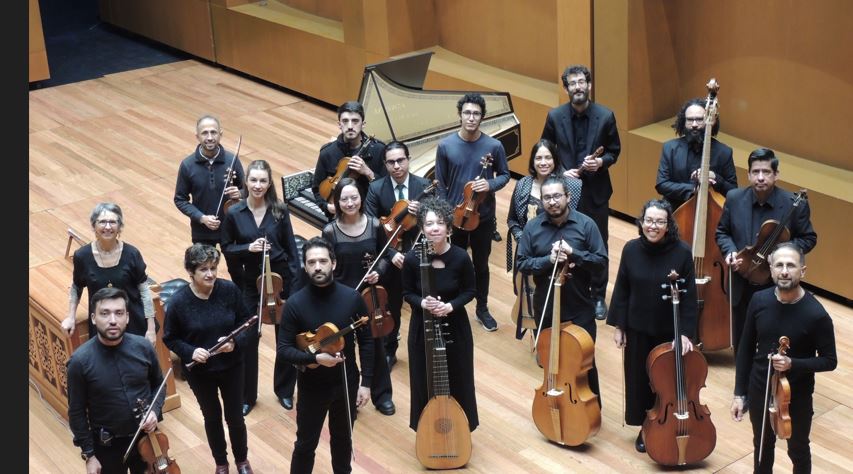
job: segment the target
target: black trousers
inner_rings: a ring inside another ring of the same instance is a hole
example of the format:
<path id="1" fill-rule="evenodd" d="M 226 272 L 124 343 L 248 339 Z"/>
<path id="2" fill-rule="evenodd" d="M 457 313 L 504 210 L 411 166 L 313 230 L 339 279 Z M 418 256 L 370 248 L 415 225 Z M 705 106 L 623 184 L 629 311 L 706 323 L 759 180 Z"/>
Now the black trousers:
<path id="1" fill-rule="evenodd" d="M 387 268 L 381 279 L 380 283 L 386 290 L 388 297 L 388 309 L 391 313 L 394 323 L 394 328 L 385 338 L 384 342 L 385 354 L 395 356 L 399 345 L 398 340 L 401 322 L 401 310 L 403 302 L 402 293 L 402 281 L 401 270 L 392 264 L 387 267 Z"/>
<path id="2" fill-rule="evenodd" d="M 95 456 L 102 466 L 101 474 L 125 474 L 129 472 L 133 474 L 143 474 L 146 469 L 146 465 L 140 456 L 138 449 L 134 448 L 131 450 L 126 463 L 123 463 L 123 456 L 132 440 L 132 436 L 114 437 L 111 441 L 109 446 L 104 446 L 99 443 L 99 433 L 93 431 L 92 436 L 96 440 L 94 446 Z M 140 436 L 144 436 L 143 432 Z"/>
<path id="3" fill-rule="evenodd" d="M 222 419 L 224 410 L 224 417 L 228 427 L 232 450 L 236 462 L 241 462 L 247 460 L 247 430 L 242 413 L 243 365 L 238 364 L 226 370 L 208 373 L 187 371 L 187 380 L 197 400 L 203 416 L 206 435 L 211 452 L 217 465 L 227 465 L 227 447 Z M 222 404 L 220 404 L 220 393 Z"/>
<path id="4" fill-rule="evenodd" d="M 811 390 L 799 391 L 792 387 L 789 408 L 792 432 L 791 436 L 787 441 L 787 453 L 793 464 L 793 472 L 799 474 L 811 473 L 811 467 L 810 442 L 809 437 L 813 414 L 813 398 Z M 749 416 L 753 431 L 754 459 L 754 472 L 772 474 L 774 461 L 774 449 L 777 438 L 769 423 L 769 416 L 766 422 L 763 452 L 762 457 L 759 461 L 759 447 L 760 443 L 765 391 L 766 387 L 752 382 L 749 387 L 748 394 L 749 404 Z M 766 366 L 761 370 L 766 373 Z"/>
<path id="5" fill-rule="evenodd" d="M 378 405 L 392 399 L 392 387 L 389 367 L 386 358 L 386 354 L 383 342 L 381 338 L 374 338 L 374 363 L 373 361 L 374 372 L 371 384 L 371 400 L 374 405 Z"/>
<path id="6" fill-rule="evenodd" d="M 259 349 L 260 337 L 258 333 L 258 327 L 253 327 L 248 330 L 249 334 L 243 356 L 244 370 L 243 403 L 253 405 L 257 402 L 259 374 Z M 273 379 L 273 390 L 278 398 L 293 398 L 296 381 L 296 368 L 291 364 L 283 362 L 276 351 Z M 244 291 L 244 303 L 250 307 L 257 307 L 259 297 L 257 292 Z M 278 340 L 279 325 L 274 325 L 275 342 Z M 268 325 L 261 328 L 262 333 L 269 330 Z"/>
<path id="7" fill-rule="evenodd" d="M 625 402 L 625 424 L 632 426 L 641 426 L 646 418 L 646 411 L 654 406 L 656 397 L 650 386 L 650 381 L 646 366 L 647 358 L 652 349 L 661 343 L 671 341 L 670 337 L 655 336 L 642 333 L 626 328 L 626 346 L 624 350 Z"/>
<path id="8" fill-rule="evenodd" d="M 470 246 L 476 281 L 476 310 L 481 311 L 487 309 L 490 278 L 489 269 L 489 258 L 491 251 L 492 237 L 496 224 L 493 218 L 489 217 L 481 219 L 478 227 L 472 231 L 464 231 L 453 227 L 451 238 L 451 243 L 467 250 Z"/>
<path id="9" fill-rule="evenodd" d="M 296 405 L 297 434 L 292 457 L 290 472 L 294 474 L 301 474 L 313 472 L 315 453 L 327 412 L 329 420 L 330 447 L 333 473 L 351 473 L 352 443 L 349 421 L 343 384 L 338 384 L 325 390 L 307 390 L 300 384 L 299 391 L 300 395 Z M 350 412 L 354 421 L 357 414 L 355 404 L 358 382 L 356 377 L 348 380 Z"/>
<path id="10" fill-rule="evenodd" d="M 608 238 L 609 234 L 608 230 L 609 208 L 607 203 L 597 207 L 582 191 L 581 199 L 578 204 L 577 210 L 591 218 L 595 223 L 602 237 L 605 247 L 609 253 Z M 591 295 L 596 300 L 605 300 L 609 269 L 606 267 L 603 272 L 591 274 Z"/>

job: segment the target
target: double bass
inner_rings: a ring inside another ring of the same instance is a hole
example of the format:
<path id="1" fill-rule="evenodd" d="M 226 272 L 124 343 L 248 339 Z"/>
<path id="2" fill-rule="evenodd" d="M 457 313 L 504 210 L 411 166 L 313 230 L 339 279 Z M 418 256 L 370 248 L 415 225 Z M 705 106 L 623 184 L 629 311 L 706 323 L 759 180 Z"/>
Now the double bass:
<path id="1" fill-rule="evenodd" d="M 794 201 L 792 206 L 779 222 L 770 218 L 761 225 L 754 245 L 745 247 L 737 253 L 736 258 L 743 261 L 737 271 L 743 278 L 756 285 L 764 285 L 771 282 L 769 264 L 767 259 L 770 253 L 777 243 L 790 240 L 790 231 L 788 225 L 794 213 L 801 202 L 806 199 L 807 190 L 803 189 L 793 195 Z"/>
<path id="2" fill-rule="evenodd" d="M 361 291 L 362 296 L 368 309 L 372 337 L 377 338 L 384 337 L 391 333 L 395 326 L 395 322 L 388 307 L 388 297 L 387 290 L 382 286 L 374 284 L 368 284 L 366 288 Z M 369 270 L 373 266 L 374 258 L 372 254 L 366 253 L 362 262 L 365 269 Z"/>
<path id="3" fill-rule="evenodd" d="M 279 324 L 282 313 L 282 308 L 285 302 L 280 295 L 283 288 L 283 279 L 279 274 L 271 271 L 270 257 L 265 244 L 263 252 L 263 270 L 261 275 L 257 278 L 256 283 L 260 296 L 260 306 L 258 311 L 264 324 Z"/>
<path id="4" fill-rule="evenodd" d="M 417 216 L 410 213 L 408 208 L 410 201 L 403 199 L 396 202 L 392 207 L 388 216 L 379 218 L 386 236 L 389 240 L 391 246 L 397 248 L 401 235 L 417 225 Z M 434 180 L 413 201 L 419 201 L 429 194 L 433 193 L 437 187 L 438 181 Z"/>
<path id="5" fill-rule="evenodd" d="M 648 412 L 641 428 L 647 453 L 658 464 L 669 466 L 679 466 L 698 462 L 710 455 L 716 445 L 716 430 L 711 420 L 709 409 L 699 401 L 699 391 L 704 387 L 708 371 L 707 361 L 699 351 L 691 351 L 683 356 L 679 324 L 680 293 L 687 292 L 677 286 L 683 281 L 673 269 L 668 276 L 669 283 L 663 284 L 670 292 L 662 298 L 671 300 L 673 312 L 674 343 L 666 342 L 654 347 L 647 357 L 646 365 L 652 390 L 656 395 L 655 405 Z"/>
<path id="6" fill-rule="evenodd" d="M 772 352 L 768 356 L 768 374 L 764 402 L 761 438 L 759 450 L 759 461 L 762 457 L 763 453 L 765 422 L 768 416 L 770 420 L 769 424 L 779 439 L 790 439 L 792 432 L 792 428 L 789 407 L 791 396 L 791 390 L 790 385 L 784 372 L 772 368 Z M 790 346 L 790 339 L 786 336 L 780 336 L 777 354 L 785 356 Z"/>
<path id="7" fill-rule="evenodd" d="M 332 203 L 333 201 L 333 192 L 339 181 L 349 176 L 350 172 L 348 167 L 350 162 L 351 157 L 345 157 L 338 161 L 335 174 L 324 179 L 319 185 L 319 193 L 327 202 Z M 360 147 L 353 156 L 360 156 L 366 150 L 374 140 L 374 136 L 369 136 L 365 141 L 364 139 Z"/>
<path id="8" fill-rule="evenodd" d="M 712 351 L 725 349 L 732 346 L 732 327 L 731 308 L 726 285 L 726 270 L 725 261 L 716 243 L 716 229 L 722 213 L 725 198 L 709 186 L 710 156 L 712 137 L 712 129 L 717 117 L 717 94 L 720 85 L 712 78 L 706 86 L 709 92 L 705 106 L 705 129 L 700 170 L 698 174 L 699 184 L 697 192 L 673 212 L 673 218 L 681 231 L 682 240 L 691 245 L 694 262 L 699 311 L 698 322 L 698 348 Z"/>
<path id="9" fill-rule="evenodd" d="M 419 417 L 416 434 L 416 456 L 423 466 L 429 469 L 454 469 L 464 466 L 471 459 L 472 445 L 468 419 L 463 409 L 450 393 L 446 348 L 447 342 L 442 331 L 446 324 L 426 310 L 423 312 L 426 360 L 426 368 L 428 401 Z M 423 242 L 416 244 L 420 260 L 419 267 L 421 280 L 422 294 L 424 298 L 431 295 L 435 288 L 430 259 L 431 243 L 423 238 Z"/>
<path id="10" fill-rule="evenodd" d="M 479 224 L 479 206 L 484 201 L 487 196 L 488 192 L 477 192 L 473 190 L 473 185 L 474 181 L 485 178 L 487 170 L 493 160 L 491 153 L 488 153 L 481 158 L 480 164 L 482 168 L 480 173 L 476 179 L 465 184 L 463 191 L 463 200 L 455 207 L 453 218 L 453 226 L 466 231 L 471 231 L 477 228 Z"/>
<path id="11" fill-rule="evenodd" d="M 570 263 L 566 261 L 561 267 L 560 272 L 556 273 L 559 264 L 555 264 L 552 274 L 553 288 L 553 306 L 551 328 L 542 328 L 536 347 L 538 354 L 549 354 L 543 362 L 544 378 L 542 385 L 535 390 L 532 408 L 532 417 L 537 428 L 550 441 L 563 445 L 578 446 L 597 433 L 602 423 L 598 396 L 591 391 L 588 382 L 588 372 L 592 367 L 594 356 L 594 342 L 587 331 L 571 322 L 561 323 L 561 288 L 569 276 Z"/>

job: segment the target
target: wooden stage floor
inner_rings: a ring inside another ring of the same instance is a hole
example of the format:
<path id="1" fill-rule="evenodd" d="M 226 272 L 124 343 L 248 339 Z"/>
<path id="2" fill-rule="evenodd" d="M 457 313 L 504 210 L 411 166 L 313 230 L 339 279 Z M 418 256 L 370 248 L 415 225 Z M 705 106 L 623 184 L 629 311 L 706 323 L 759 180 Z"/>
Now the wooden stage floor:
<path id="1" fill-rule="evenodd" d="M 111 200 L 123 207 L 126 224 L 122 238 L 140 248 L 154 281 L 188 277 L 182 268 L 183 250 L 191 243 L 187 219 L 175 207 L 172 200 L 178 163 L 196 146 L 194 123 L 206 112 L 220 117 L 224 131 L 223 144 L 233 149 L 239 134 L 243 137 L 241 156 L 243 163 L 262 158 L 270 161 L 281 194 L 279 176 L 314 167 L 319 147 L 338 133 L 333 111 L 200 62 L 185 61 L 29 92 L 29 265 L 31 269 L 62 257 L 66 246 L 66 228 L 71 227 L 92 238 L 87 216 L 98 201 Z M 504 242 L 493 245 L 490 307 L 501 327 L 492 334 L 473 324 L 477 397 L 481 424 L 472 435 L 474 450 L 467 471 L 488 473 L 531 472 L 624 472 L 661 470 L 648 456 L 633 451 L 638 428 L 622 426 L 621 355 L 612 342 L 612 328 L 600 322 L 595 356 L 600 373 L 603 406 L 601 431 L 580 448 L 565 448 L 545 441 L 531 420 L 532 392 L 542 384 L 542 372 L 531 357 L 529 340 L 516 341 L 508 315 L 513 302 L 510 277 L 504 270 Z M 811 436 L 814 472 L 836 472 L 852 469 L 853 383 L 850 360 L 853 323 L 851 308 L 822 299 L 834 320 L 840 361 L 836 371 L 817 375 L 814 422 Z M 372 407 L 361 409 L 354 431 L 355 454 L 354 473 L 410 472 L 423 470 L 414 455 L 415 434 L 408 427 L 409 395 L 406 345 L 404 338 L 392 376 L 397 414 L 386 418 Z M 273 331 L 268 326 L 261 341 L 259 403 L 246 419 L 249 429 L 249 458 L 257 473 L 287 473 L 295 434 L 295 412 L 281 409 L 272 391 Z M 733 387 L 733 360 L 730 352 L 707 354 L 711 369 L 701 400 L 710 407 L 718 438 L 715 451 L 691 472 L 750 473 L 752 457 L 750 422 L 734 423 L 728 413 Z M 84 467 L 67 425 L 29 386 L 29 472 L 80 473 Z M 205 439 L 201 414 L 187 383 L 177 381 L 183 406 L 166 414 L 161 426 L 169 435 L 171 452 L 185 473 L 210 472 L 214 467 Z M 636 236 L 635 226 L 611 217 L 611 287 L 624 242 Z M 328 437 L 326 430 L 317 451 L 316 472 L 330 472 Z M 506 232 L 505 217 L 514 181 L 498 194 L 499 230 Z M 778 471 L 791 471 L 790 463 L 780 442 L 776 451 Z M 319 234 L 316 229 L 294 218 L 295 232 L 307 238 Z M 404 310 L 403 335 L 407 333 L 408 310 Z M 649 198 L 655 193 L 649 182 Z"/>

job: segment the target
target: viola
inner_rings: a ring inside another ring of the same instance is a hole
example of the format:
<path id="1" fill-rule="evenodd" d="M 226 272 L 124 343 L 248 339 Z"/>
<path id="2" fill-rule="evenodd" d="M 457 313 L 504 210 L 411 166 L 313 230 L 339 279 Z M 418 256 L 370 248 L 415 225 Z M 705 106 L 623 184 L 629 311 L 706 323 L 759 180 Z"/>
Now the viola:
<path id="1" fill-rule="evenodd" d="M 471 437 L 468 419 L 463 409 L 450 392 L 444 328 L 447 325 L 428 311 L 423 311 L 428 401 L 419 417 L 416 433 L 416 455 L 420 463 L 428 469 L 454 469 L 464 466 L 470 460 L 472 449 Z M 433 253 L 432 244 L 425 239 L 416 245 L 416 251 L 420 258 L 419 266 L 421 282 L 421 291 L 424 298 L 434 294 L 434 276 L 429 256 Z"/>
<path id="2" fill-rule="evenodd" d="M 466 231 L 472 231 L 478 227 L 480 218 L 478 208 L 487 196 L 488 192 L 477 192 L 473 191 L 473 180 L 465 184 L 463 191 L 463 201 L 457 205 L 454 211 L 453 226 Z M 493 160 L 491 153 L 488 153 L 480 159 L 481 171 L 475 180 L 484 179 L 488 168 L 491 164 Z"/>
<path id="3" fill-rule="evenodd" d="M 224 209 L 222 214 L 226 214 L 228 209 L 234 204 L 238 203 L 240 199 L 228 199 L 223 206 L 223 201 L 225 194 L 225 188 L 236 185 L 236 173 L 234 166 L 238 157 L 242 141 L 242 135 L 240 135 L 236 147 L 235 153 L 228 168 L 224 177 L 224 186 L 214 215 L 218 217 L 220 213 L 220 208 Z"/>
<path id="4" fill-rule="evenodd" d="M 299 349 L 312 354 L 321 353 L 334 354 L 342 351 L 345 344 L 344 336 L 364 325 L 368 322 L 368 316 L 363 316 L 340 331 L 336 325 L 330 322 L 325 323 L 319 327 L 314 332 L 308 331 L 296 335 L 296 344 Z M 320 364 L 308 364 L 308 368 L 316 368 Z"/>
<path id="5" fill-rule="evenodd" d="M 408 208 L 410 200 L 398 200 L 392 207 L 387 217 L 379 218 L 387 238 L 391 241 L 390 246 L 397 248 L 401 235 L 413 228 L 417 225 L 417 216 L 410 213 Z M 433 182 L 422 191 L 414 201 L 421 201 L 425 196 L 434 192 L 438 184 L 438 180 L 433 180 Z"/>
<path id="6" fill-rule="evenodd" d="M 669 290 L 669 294 L 663 297 L 671 301 L 673 310 L 674 343 L 666 342 L 654 347 L 647 357 L 646 365 L 652 389 L 657 398 L 652 409 L 648 410 L 642 428 L 647 453 L 658 464 L 669 466 L 679 466 L 698 462 L 706 458 L 714 449 L 716 442 L 716 430 L 710 418 L 710 412 L 706 405 L 700 404 L 699 391 L 704 388 L 709 366 L 700 351 L 691 351 L 683 356 L 679 324 L 680 314 L 680 294 L 687 291 L 678 287 L 683 281 L 673 269 L 668 276 L 669 283 L 661 285 Z"/>
<path id="7" fill-rule="evenodd" d="M 388 296 L 387 291 L 383 286 L 377 285 L 369 285 L 360 292 L 366 304 L 370 315 L 370 326 L 372 337 L 377 338 L 384 337 L 391 333 L 395 326 L 395 322 L 388 307 Z M 374 261 L 372 254 L 366 253 L 363 261 L 364 269 L 370 269 Z"/>
<path id="8" fill-rule="evenodd" d="M 350 175 L 349 169 L 349 165 L 351 157 L 345 157 L 338 161 L 335 174 L 324 179 L 319 185 L 319 193 L 327 202 L 332 203 L 334 190 L 340 180 Z M 367 139 L 363 140 L 361 146 L 353 156 L 357 156 L 362 157 L 362 154 L 374 140 L 374 136 L 369 136 Z"/>
<path id="9" fill-rule="evenodd" d="M 710 169 L 710 148 L 712 140 L 712 130 L 717 118 L 717 110 L 719 85 L 713 77 L 706 86 L 709 92 L 705 106 L 705 129 L 698 189 L 686 202 L 673 212 L 673 218 L 681 231 L 681 239 L 691 245 L 694 262 L 699 312 L 698 321 L 698 347 L 704 350 L 720 350 L 732 347 L 732 311 L 726 284 L 726 268 L 724 259 L 716 243 L 716 230 L 726 198 L 709 186 L 708 180 Z"/>
<path id="10" fill-rule="evenodd" d="M 137 444 L 137 449 L 146 466 L 145 474 L 180 474 L 181 471 L 176 461 L 168 454 L 169 444 L 168 436 L 156 428 L 153 432 L 145 433 L 145 436 L 140 438 Z M 145 404 L 141 399 L 137 401 L 137 412 L 141 415 L 147 413 L 148 409 Z"/>
<path id="11" fill-rule="evenodd" d="M 263 324 L 279 324 L 282 313 L 282 308 L 285 302 L 280 295 L 283 288 L 283 278 L 277 273 L 271 271 L 270 257 L 265 244 L 263 252 L 263 273 L 257 278 L 256 283 L 261 299 L 258 312 L 261 316 Z"/>
<path id="12" fill-rule="evenodd" d="M 737 253 L 737 258 L 744 262 L 739 266 L 737 271 L 743 278 L 756 285 L 764 285 L 770 283 L 771 279 L 769 264 L 767 258 L 777 243 L 790 240 L 790 231 L 787 227 L 796 209 L 802 201 L 807 199 L 806 195 L 807 191 L 803 189 L 794 195 L 794 201 L 792 206 L 783 217 L 781 221 L 770 219 L 761 224 L 755 244 L 744 248 Z"/>
<path id="13" fill-rule="evenodd" d="M 536 346 L 538 354 L 548 354 L 543 363 L 544 380 L 541 386 L 535 390 L 532 408 L 532 417 L 537 428 L 548 440 L 562 445 L 579 446 L 599 431 L 601 423 L 600 408 L 597 395 L 593 393 L 589 387 L 587 374 L 592 368 L 594 357 L 594 342 L 586 330 L 570 322 L 561 323 L 561 288 L 569 277 L 570 263 L 556 264 L 552 273 L 553 289 L 552 327 L 541 329 Z M 561 266 L 560 273 L 555 271 Z"/>

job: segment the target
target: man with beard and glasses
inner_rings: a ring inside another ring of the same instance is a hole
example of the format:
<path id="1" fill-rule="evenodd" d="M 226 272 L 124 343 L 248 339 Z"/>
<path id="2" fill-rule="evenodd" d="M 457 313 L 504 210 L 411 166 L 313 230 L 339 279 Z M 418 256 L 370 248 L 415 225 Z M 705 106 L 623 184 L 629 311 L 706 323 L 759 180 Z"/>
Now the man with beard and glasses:
<path id="1" fill-rule="evenodd" d="M 320 193 L 320 184 L 329 177 L 335 176 L 339 162 L 345 158 L 349 158 L 348 169 L 347 173 L 356 181 L 362 196 L 367 194 L 369 183 L 374 180 L 387 174 L 384 162 L 384 143 L 375 139 L 361 151 L 362 145 L 370 138 L 363 132 L 365 113 L 362 104 L 356 101 L 347 101 L 337 108 L 338 124 L 341 134 L 334 140 L 322 146 L 319 155 L 313 176 L 312 189 L 317 206 L 322 209 L 328 218 L 332 218 L 335 214 L 335 207 L 331 200 L 326 200 Z"/>
<path id="2" fill-rule="evenodd" d="M 126 463 L 122 459 L 139 425 L 137 399 L 154 405 L 141 427 L 146 432 L 152 432 L 157 426 L 165 399 L 165 390 L 155 400 L 151 400 L 164 379 L 153 346 L 143 337 L 125 332 L 129 321 L 128 297 L 125 291 L 114 287 L 106 287 L 95 292 L 91 299 L 91 319 L 98 335 L 89 339 L 72 354 L 67 365 L 68 409 L 69 426 L 73 434 L 73 443 L 81 448 L 87 472 L 120 473 L 141 473 L 146 471 L 146 464 L 136 449 L 131 449 Z"/>
<path id="3" fill-rule="evenodd" d="M 698 179 L 705 134 L 705 98 L 694 98 L 685 102 L 672 125 L 677 137 L 664 143 L 661 154 L 655 188 L 671 205 L 674 211 L 691 197 L 698 187 Z M 731 190 L 737 188 L 737 180 L 732 151 L 730 147 L 713 138 L 710 147 L 709 184 L 724 197 Z M 720 127 L 719 117 L 712 126 L 712 137 L 716 137 Z"/>
<path id="4" fill-rule="evenodd" d="M 532 275 L 535 283 L 534 300 L 535 315 L 541 315 L 545 311 L 541 323 L 543 328 L 550 327 L 553 304 L 553 298 L 546 299 L 551 284 L 550 277 L 556 262 L 572 264 L 571 275 L 561 289 L 561 322 L 570 321 L 586 330 L 595 342 L 596 337 L 595 300 L 590 287 L 593 277 L 608 267 L 608 256 L 603 240 L 593 220 L 584 214 L 569 210 L 570 192 L 569 187 L 564 177 L 554 174 L 541 184 L 541 197 L 545 210 L 525 225 L 519 244 L 517 254 L 518 270 Z M 588 374 L 589 387 L 596 394 L 600 394 L 595 360 Z M 537 354 L 537 360 L 543 355 Z"/>
<path id="5" fill-rule="evenodd" d="M 332 354 L 321 351 L 314 353 L 299 349 L 296 342 L 297 335 L 308 331 L 315 332 L 326 323 L 333 323 L 341 331 L 356 319 L 367 314 L 366 306 L 359 292 L 333 279 L 336 260 L 332 244 L 320 237 L 313 237 L 303 246 L 303 264 L 309 283 L 290 296 L 283 312 L 277 347 L 278 357 L 301 368 L 297 381 L 299 395 L 296 406 L 297 433 L 291 460 L 290 473 L 307 473 L 313 470 L 316 449 L 327 412 L 329 417 L 329 432 L 332 468 L 335 473 L 351 472 L 352 446 L 351 429 L 356 417 L 356 407 L 364 407 L 371 399 L 370 389 L 373 375 L 374 341 L 368 329 L 361 328 L 344 335 L 344 351 Z M 361 373 L 355 361 L 355 342 L 358 342 Z"/>
<path id="6" fill-rule="evenodd" d="M 777 186 L 779 160 L 771 149 L 758 148 L 748 156 L 748 178 L 750 186 L 733 190 L 728 193 L 716 231 L 716 242 L 732 271 L 731 292 L 730 298 L 733 309 L 733 346 L 736 353 L 739 349 L 738 342 L 742 332 L 747 311 L 752 295 L 762 289 L 770 287 L 772 283 L 761 285 L 753 284 L 736 272 L 743 261 L 737 258 L 737 252 L 749 245 L 755 245 L 756 237 L 763 223 L 770 219 L 780 222 L 792 210 L 794 197 L 792 193 Z M 810 252 L 816 245 L 817 237 L 810 220 L 810 209 L 807 201 L 803 200 L 793 214 L 787 227 L 790 232 L 790 240 L 804 253 Z"/>
<path id="7" fill-rule="evenodd" d="M 813 396 L 816 372 L 831 371 L 837 367 L 837 359 L 833 323 L 827 311 L 815 297 L 800 286 L 800 281 L 805 273 L 805 257 L 801 248 L 791 241 L 779 245 L 769 256 L 770 269 L 774 287 L 768 288 L 755 294 L 750 302 L 743 334 L 736 360 L 736 376 L 734 396 L 730 411 L 733 419 L 739 422 L 748 410 L 753 433 L 754 458 L 754 473 L 773 473 L 776 436 L 771 428 L 769 418 L 764 423 L 763 453 L 759 459 L 761 439 L 768 362 L 775 370 L 785 372 L 790 388 L 789 408 L 791 435 L 787 442 L 788 454 L 793 464 L 793 473 L 811 473 L 809 437 L 813 413 Z M 788 336 L 791 346 L 785 355 L 777 354 L 780 336 Z M 776 354 L 768 361 L 770 353 Z"/>
<path id="8" fill-rule="evenodd" d="M 557 144 L 559 160 L 565 171 L 563 175 L 581 179 L 583 184 L 577 210 L 591 218 L 597 226 L 606 250 L 608 242 L 609 199 L 613 191 L 608 168 L 616 163 L 621 147 L 614 113 L 609 109 L 590 100 L 592 85 L 591 73 L 586 66 L 573 65 L 566 68 L 560 79 L 571 101 L 549 111 L 541 137 Z M 599 274 L 593 274 L 591 281 L 593 299 L 595 306 L 595 319 L 606 320 L 607 308 L 605 300 L 609 269 L 605 266 Z M 605 150 L 601 156 L 595 158 L 594 153 L 600 145 Z"/>

